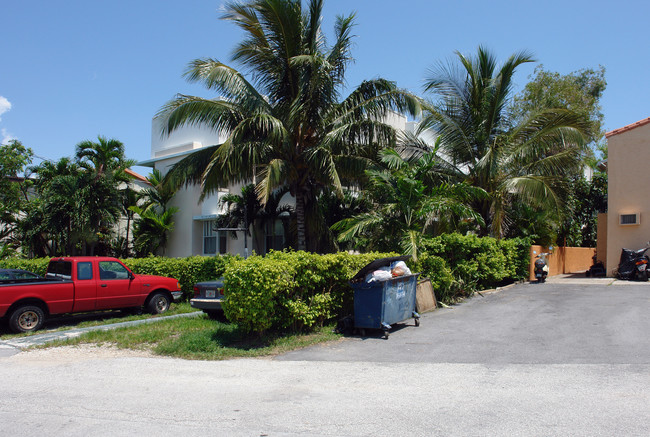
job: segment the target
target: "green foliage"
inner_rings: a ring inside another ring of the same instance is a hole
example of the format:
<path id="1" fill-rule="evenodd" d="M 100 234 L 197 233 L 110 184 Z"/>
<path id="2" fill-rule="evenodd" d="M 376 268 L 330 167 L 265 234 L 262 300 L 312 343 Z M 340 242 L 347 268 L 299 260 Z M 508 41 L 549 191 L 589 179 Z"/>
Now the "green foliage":
<path id="1" fill-rule="evenodd" d="M 302 251 L 292 252 L 270 252 L 266 257 L 254 256 L 244 260 L 236 260 L 227 266 L 225 277 L 227 299 L 224 303 L 224 311 L 229 320 L 236 322 L 248 331 L 261 333 L 268 330 L 305 331 L 311 330 L 336 316 L 347 314 L 351 310 L 353 294 L 348 282 L 359 270 L 373 260 L 395 254 L 371 253 L 356 255 L 341 252 L 335 254 L 319 255 Z"/>
<path id="2" fill-rule="evenodd" d="M 228 135 L 223 143 L 194 153 L 175 164 L 168 176 L 180 184 L 200 183 L 204 196 L 232 182 L 252 179 L 258 175 L 256 190 L 264 204 L 276 188 L 287 187 L 295 198 L 296 232 L 296 249 L 322 251 L 319 245 L 322 235 L 314 224 L 324 222 L 317 207 L 317 199 L 324 191 L 333 191 L 342 196 L 342 186 L 357 182 L 379 149 L 395 142 L 396 130 L 383 121 L 393 111 L 419 115 L 420 100 L 384 78 L 365 81 L 346 98 L 339 98 L 346 87 L 345 71 L 351 61 L 354 15 L 336 17 L 333 44 L 325 40 L 321 29 L 323 0 L 251 0 L 225 3 L 223 18 L 232 22 L 242 30 L 244 36 L 233 52 L 233 61 L 241 65 L 242 71 L 250 73 L 250 81 L 238 70 L 215 59 L 198 59 L 190 63 L 186 72 L 189 81 L 201 83 L 218 97 L 214 99 L 180 95 L 162 108 L 160 115 L 164 124 L 163 133 L 167 134 L 184 125 L 201 124 Z"/>
<path id="3" fill-rule="evenodd" d="M 571 187 L 566 201 L 568 212 L 561 224 L 557 241 L 559 244 L 570 247 L 595 247 L 597 236 L 597 216 L 599 212 L 605 212 L 607 208 L 607 174 L 596 174 L 590 182 L 581 177 L 575 178 L 571 183 Z"/>
<path id="4" fill-rule="evenodd" d="M 443 258 L 425 252 L 421 256 L 416 264 L 415 269 L 422 273 L 422 277 L 429 277 L 437 300 L 446 303 L 450 303 L 453 299 L 452 286 L 457 283 L 453 275 L 451 270 Z"/>
<path id="5" fill-rule="evenodd" d="M 9 258 L 0 260 L 0 268 L 19 269 L 30 271 L 39 275 L 44 276 L 47 270 L 47 268 L 50 258 L 46 258 L 23 259 L 17 258 Z"/>
<path id="6" fill-rule="evenodd" d="M 160 252 L 164 255 L 167 243 L 174 228 L 173 216 L 180 209 L 167 206 L 179 188 L 172 186 L 168 181 L 164 180 L 159 170 L 155 169 L 147 178 L 151 187 L 141 192 L 138 199 L 142 201 L 142 206 L 136 204 L 128 206 L 128 211 L 135 215 L 133 219 L 133 247 L 137 257 L 141 257 Z"/>
<path id="7" fill-rule="evenodd" d="M 602 127 L 604 117 L 601 111 L 600 99 L 606 87 L 605 69 L 602 65 L 597 69 L 582 69 L 565 75 L 555 72 L 544 70 L 544 66 L 540 64 L 535 68 L 534 75 L 526 85 L 523 91 L 514 98 L 513 113 L 516 117 L 539 108 L 566 108 L 580 114 L 589 120 L 589 128 L 587 132 L 589 141 L 597 141 L 603 136 Z"/>
<path id="8" fill-rule="evenodd" d="M 437 298 L 445 302 L 452 301 L 455 297 L 466 295 L 472 291 L 490 288 L 526 277 L 528 270 L 530 241 L 523 239 L 499 240 L 489 237 L 479 237 L 475 235 L 444 234 L 437 237 L 423 240 L 424 254 L 417 264 L 416 269 L 421 271 L 423 276 L 431 278 Z"/>
<path id="9" fill-rule="evenodd" d="M 591 126 L 583 114 L 564 107 L 535 106 L 521 111 L 516 117 L 510 116 L 509 105 L 512 99 L 513 79 L 517 66 L 534 61 L 527 52 L 515 53 L 499 67 L 495 56 L 480 46 L 476 56 L 466 57 L 458 52 L 458 68 L 453 64 L 442 64 L 426 82 L 426 90 L 434 93 L 437 101 L 428 107 L 419 128 L 422 132 L 430 128 L 440 136 L 440 160 L 447 163 L 446 173 L 460 181 L 485 190 L 489 196 L 473 203 L 474 210 L 482 216 L 484 224 L 479 227 L 479 234 L 502 237 L 507 231 L 512 205 L 522 203 L 559 215 L 562 210 L 567 176 L 575 175 L 579 171 L 585 147 L 585 135 Z"/>
<path id="10" fill-rule="evenodd" d="M 372 206 L 370 210 L 340 221 L 332 226 L 333 230 L 339 231 L 339 241 L 347 241 L 364 242 L 369 249 L 386 251 L 396 247 L 401 253 L 411 255 L 416 261 L 419 255 L 421 238 L 426 235 L 435 235 L 447 226 L 457 230 L 456 225 L 461 221 L 483 224 L 482 217 L 472 210 L 470 203 L 486 196 L 485 191 L 463 183 L 449 184 L 431 178 L 436 163 L 435 152 L 426 152 L 416 159 L 406 159 L 393 149 L 387 149 L 381 153 L 383 169 L 365 171 L 371 183 L 361 194 Z"/>
<path id="11" fill-rule="evenodd" d="M 63 158 L 55 163 L 47 161 L 32 169 L 36 177 L 34 185 L 36 195 L 25 208 L 20 227 L 23 251 L 37 257 L 64 255 L 105 255 L 109 253 L 113 230 L 121 215 L 123 195 L 118 186 L 130 179 L 124 170 L 134 162 L 124 157 L 124 147 L 121 142 L 99 136 L 98 142 L 84 141 L 77 145 L 75 159 Z"/>
<path id="12" fill-rule="evenodd" d="M 18 140 L 11 140 L 5 145 L 0 145 L 0 242 L 1 248 L 0 258 L 13 255 L 15 249 L 19 244 L 14 234 L 17 228 L 19 213 L 23 211 L 27 203 L 27 192 L 31 185 L 31 181 L 23 176 L 27 167 L 31 162 L 33 154 L 30 148 L 25 148 Z"/>
<path id="13" fill-rule="evenodd" d="M 194 283 L 212 280 L 223 276 L 227 265 L 233 260 L 239 258 L 231 255 L 222 255 L 214 257 L 195 256 L 183 258 L 176 258 L 156 257 L 152 256 L 144 258 L 132 258 L 122 260 L 124 264 L 137 274 L 157 275 L 162 276 L 172 277 L 179 280 L 184 298 L 188 298 L 192 296 Z"/>

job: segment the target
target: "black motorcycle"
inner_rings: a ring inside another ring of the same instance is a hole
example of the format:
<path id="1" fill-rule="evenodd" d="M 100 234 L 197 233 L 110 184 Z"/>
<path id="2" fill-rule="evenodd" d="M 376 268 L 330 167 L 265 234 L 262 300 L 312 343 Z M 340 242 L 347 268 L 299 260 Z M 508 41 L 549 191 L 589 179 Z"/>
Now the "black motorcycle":
<path id="1" fill-rule="evenodd" d="M 642 249 L 636 250 L 626 249 L 622 249 L 620 260 L 616 276 L 621 279 L 630 280 L 648 281 L 648 266 L 650 259 L 645 253 L 650 247 L 649 246 Z"/>

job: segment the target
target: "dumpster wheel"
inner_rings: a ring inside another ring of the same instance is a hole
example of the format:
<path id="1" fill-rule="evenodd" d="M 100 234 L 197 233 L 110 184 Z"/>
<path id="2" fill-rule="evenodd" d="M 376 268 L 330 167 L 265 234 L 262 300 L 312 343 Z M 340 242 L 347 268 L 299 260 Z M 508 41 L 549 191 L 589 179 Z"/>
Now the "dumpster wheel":
<path id="1" fill-rule="evenodd" d="M 420 326 L 420 320 L 419 318 L 415 318 L 415 326 L 418 327 Z"/>

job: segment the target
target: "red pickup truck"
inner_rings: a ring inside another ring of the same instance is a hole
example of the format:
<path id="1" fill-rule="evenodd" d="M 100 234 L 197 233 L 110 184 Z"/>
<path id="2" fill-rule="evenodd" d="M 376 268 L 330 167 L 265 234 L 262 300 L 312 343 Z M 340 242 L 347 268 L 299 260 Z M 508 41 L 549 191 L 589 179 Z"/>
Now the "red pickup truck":
<path id="1" fill-rule="evenodd" d="M 6 318 L 13 332 L 29 332 L 39 329 L 49 315 L 144 306 L 146 310 L 154 314 L 165 312 L 173 300 L 178 300 L 182 295 L 179 282 L 175 279 L 157 276 L 135 275 L 116 258 L 102 257 L 63 257 L 50 260 L 45 278 L 16 280 L 4 282 L 0 280 L 0 318 Z"/>

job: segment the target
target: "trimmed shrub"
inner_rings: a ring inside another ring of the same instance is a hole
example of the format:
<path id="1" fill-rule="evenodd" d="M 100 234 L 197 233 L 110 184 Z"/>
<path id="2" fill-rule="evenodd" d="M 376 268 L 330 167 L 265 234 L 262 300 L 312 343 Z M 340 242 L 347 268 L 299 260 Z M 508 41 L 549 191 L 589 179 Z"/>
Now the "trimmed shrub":
<path id="1" fill-rule="evenodd" d="M 529 258 L 528 251 L 531 243 L 525 239 L 497 240 L 490 237 L 479 237 L 475 235 L 445 234 L 440 236 L 423 240 L 423 254 L 416 268 L 422 271 L 423 275 L 431 278 L 438 299 L 444 302 L 451 302 L 456 297 L 466 295 L 476 290 L 491 288 L 527 277 Z M 449 283 L 449 271 L 453 279 Z"/>
<path id="2" fill-rule="evenodd" d="M 9 258 L 0 260 L 0 268 L 15 269 L 21 269 L 25 270 L 30 271 L 39 275 L 44 276 L 46 273 L 50 258 L 20 259 L 22 258 Z"/>
<path id="3" fill-rule="evenodd" d="M 195 256 L 184 258 L 167 258 L 163 257 L 131 258 L 122 260 L 122 262 L 136 274 L 156 275 L 170 277 L 177 279 L 180 283 L 184 299 L 190 298 L 193 294 L 193 287 L 195 283 L 204 281 L 213 280 L 224 275 L 226 266 L 234 257 L 230 255 L 223 255 L 214 257 L 199 256 Z"/>
<path id="4" fill-rule="evenodd" d="M 371 253 L 358 255 L 342 253 L 322 255 L 299 251 L 295 252 L 270 252 L 266 257 L 254 256 L 247 259 L 233 261 L 227 266 L 225 276 L 225 292 L 227 297 L 223 304 L 225 316 L 248 331 L 263 332 L 270 329 L 284 331 L 308 331 L 338 316 L 348 314 L 352 308 L 353 293 L 347 282 L 362 268 L 375 259 L 396 255 L 392 254 Z"/>

